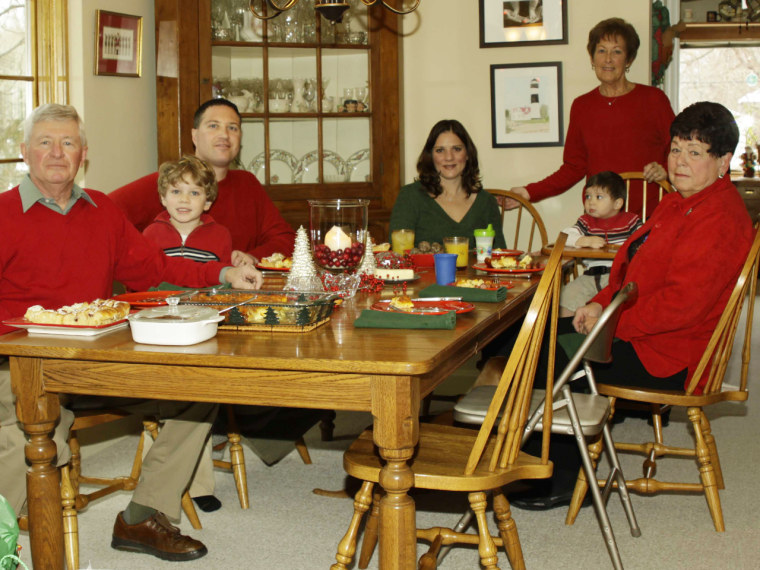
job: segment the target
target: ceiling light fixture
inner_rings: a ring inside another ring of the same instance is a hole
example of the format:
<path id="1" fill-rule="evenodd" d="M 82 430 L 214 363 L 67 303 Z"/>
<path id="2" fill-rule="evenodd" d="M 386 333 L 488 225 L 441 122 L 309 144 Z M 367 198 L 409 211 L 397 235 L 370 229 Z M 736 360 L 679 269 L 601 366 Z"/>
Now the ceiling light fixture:
<path id="1" fill-rule="evenodd" d="M 331 21 L 340 23 L 345 12 L 351 7 L 347 0 L 315 0 L 315 10 L 319 12 L 322 16 Z M 292 8 L 297 4 L 299 0 L 265 0 L 267 9 L 265 14 L 255 8 L 256 1 L 252 0 L 250 3 L 250 8 L 255 17 L 262 19 L 271 19 L 277 16 L 283 12 Z M 404 9 L 395 8 L 384 0 L 360 0 L 364 5 L 369 6 L 379 3 L 388 10 L 399 15 L 406 15 L 416 10 L 421 0 L 413 0 L 411 7 Z"/>

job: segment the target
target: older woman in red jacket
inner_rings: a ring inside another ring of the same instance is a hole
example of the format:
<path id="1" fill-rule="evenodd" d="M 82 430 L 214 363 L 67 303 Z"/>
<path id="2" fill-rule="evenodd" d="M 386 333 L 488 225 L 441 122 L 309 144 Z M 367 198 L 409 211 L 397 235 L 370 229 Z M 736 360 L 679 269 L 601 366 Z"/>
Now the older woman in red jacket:
<path id="1" fill-rule="evenodd" d="M 677 191 L 664 197 L 651 218 L 625 242 L 613 261 L 609 284 L 586 305 L 577 310 L 574 317 L 559 320 L 558 333 L 588 333 L 616 292 L 628 282 L 636 282 L 639 290 L 638 301 L 622 313 L 616 331 L 617 342 L 613 343 L 611 364 L 593 364 L 596 381 L 600 383 L 661 389 L 682 390 L 693 373 L 726 304 L 750 249 L 753 236 L 752 225 L 744 203 L 729 178 L 729 164 L 740 135 L 732 114 L 719 103 L 701 102 L 689 106 L 675 118 L 670 128 L 671 142 L 668 158 L 669 179 Z M 555 476 L 526 492 L 510 495 L 510 503 L 515 507 L 537 510 L 552 508 L 569 503 L 580 462 L 575 442 L 553 437 L 550 456 L 555 463 Z M 561 371 L 569 360 L 562 350 L 556 350 L 556 370 Z M 537 372 L 537 383 L 543 373 Z"/>
<path id="2" fill-rule="evenodd" d="M 676 117 L 670 129 L 672 139 L 668 159 L 669 178 L 677 192 L 667 195 L 644 226 L 632 235 L 617 254 L 612 266 L 609 285 L 574 315 L 573 326 L 579 332 L 588 332 L 616 291 L 630 281 L 636 282 L 639 289 L 639 300 L 622 315 L 615 334 L 620 341 L 613 352 L 613 363 L 596 374 L 601 383 L 681 389 L 693 373 L 726 304 L 752 243 L 752 225 L 744 203 L 729 178 L 729 166 L 739 135 L 734 118 L 726 108 L 716 103 L 700 102 L 689 106 Z M 626 353 L 617 354 L 624 346 Z"/>

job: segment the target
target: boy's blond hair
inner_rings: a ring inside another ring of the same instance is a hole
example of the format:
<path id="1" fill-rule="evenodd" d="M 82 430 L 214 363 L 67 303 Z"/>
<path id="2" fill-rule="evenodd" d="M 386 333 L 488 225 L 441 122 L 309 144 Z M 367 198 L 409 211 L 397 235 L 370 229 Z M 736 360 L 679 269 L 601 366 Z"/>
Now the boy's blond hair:
<path id="1" fill-rule="evenodd" d="M 162 164 L 159 169 L 158 187 L 158 191 L 161 197 L 165 197 L 169 188 L 185 181 L 185 177 L 189 175 L 189 179 L 192 183 L 204 188 L 207 202 L 213 202 L 219 194 L 214 172 L 203 160 L 191 155 L 184 155 L 179 161 L 169 161 Z"/>

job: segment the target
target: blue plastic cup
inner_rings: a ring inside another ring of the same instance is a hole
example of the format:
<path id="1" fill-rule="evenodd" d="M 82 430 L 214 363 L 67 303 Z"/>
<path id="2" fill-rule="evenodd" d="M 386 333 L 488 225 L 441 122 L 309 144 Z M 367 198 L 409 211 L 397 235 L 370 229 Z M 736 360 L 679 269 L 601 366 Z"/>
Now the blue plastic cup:
<path id="1" fill-rule="evenodd" d="M 439 253 L 434 255 L 435 270 L 436 276 L 436 283 L 440 285 L 448 285 L 454 282 L 456 277 L 456 262 L 458 255 L 454 253 L 453 254 L 445 253 Z"/>

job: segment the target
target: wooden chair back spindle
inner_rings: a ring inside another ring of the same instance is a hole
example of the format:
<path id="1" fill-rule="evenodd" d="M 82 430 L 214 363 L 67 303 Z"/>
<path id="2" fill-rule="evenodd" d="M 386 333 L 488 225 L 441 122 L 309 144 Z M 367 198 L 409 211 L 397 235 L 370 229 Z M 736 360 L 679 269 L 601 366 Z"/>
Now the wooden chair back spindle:
<path id="1" fill-rule="evenodd" d="M 544 272 L 496 390 L 467 462 L 465 474 L 470 476 L 481 463 L 487 463 L 489 471 L 507 468 L 515 462 L 520 451 L 523 429 L 528 418 L 535 374 L 547 319 L 551 311 L 552 318 L 549 341 L 552 347 L 556 341 L 556 326 L 557 304 L 561 282 L 561 261 L 567 234 L 560 234 L 545 267 Z M 541 460 L 545 465 L 548 461 L 548 447 L 549 440 L 548 436 L 543 439 Z M 551 426 L 551 406 L 547 406 L 543 419 L 544 425 Z M 553 369 L 547 377 L 547 390 L 551 391 L 553 386 Z M 495 436 L 492 431 L 499 421 Z M 488 446 L 492 439 L 494 444 Z"/>
<path id="2" fill-rule="evenodd" d="M 747 258 L 743 266 L 736 284 L 696 370 L 686 390 L 687 395 L 694 394 L 700 384 L 704 383 L 703 395 L 721 392 L 726 369 L 732 352 L 735 334 L 748 290 L 752 293 L 749 303 L 747 326 L 743 351 L 742 374 L 739 391 L 747 391 L 747 382 L 746 377 L 749 358 L 749 344 L 751 340 L 751 332 L 754 298 L 756 288 L 758 259 L 760 255 L 760 228 L 757 228 L 754 240 Z"/>
<path id="3" fill-rule="evenodd" d="M 658 186 L 658 194 L 657 203 L 659 203 L 665 194 L 673 191 L 672 186 L 668 180 L 663 180 L 651 183 L 646 182 L 643 172 L 636 171 L 634 172 L 623 172 L 618 174 L 626 181 L 626 201 L 625 210 L 628 211 L 628 206 L 630 202 L 631 191 L 633 185 L 633 192 L 642 192 L 642 212 L 641 216 L 642 222 L 645 222 L 648 216 L 649 190 L 650 186 Z M 637 181 L 642 184 L 632 184 L 633 181 Z"/>
<path id="4" fill-rule="evenodd" d="M 486 189 L 486 191 L 495 196 L 500 207 L 502 225 L 508 249 L 518 249 L 529 252 L 540 250 L 548 244 L 548 236 L 544 222 L 535 207 L 527 200 L 509 191 L 500 189 Z M 507 199 L 512 199 L 519 203 L 519 207 L 511 210 L 503 208 Z M 541 243 L 536 243 L 539 238 Z"/>

